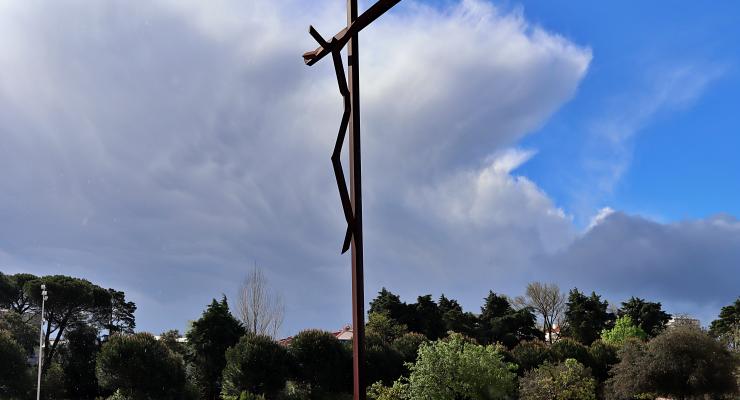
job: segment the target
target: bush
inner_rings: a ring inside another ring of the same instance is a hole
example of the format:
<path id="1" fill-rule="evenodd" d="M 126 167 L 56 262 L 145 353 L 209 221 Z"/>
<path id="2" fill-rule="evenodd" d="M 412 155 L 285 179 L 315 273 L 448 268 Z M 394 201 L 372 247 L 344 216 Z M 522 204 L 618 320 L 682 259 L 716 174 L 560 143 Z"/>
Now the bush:
<path id="1" fill-rule="evenodd" d="M 135 398 L 181 399 L 185 390 L 185 373 L 182 358 L 174 354 L 163 344 L 157 341 L 150 333 L 139 333 L 132 335 L 114 335 L 102 347 L 97 358 L 96 375 L 101 388 L 113 391 L 119 391 L 122 396 Z"/>
<path id="2" fill-rule="evenodd" d="M 541 341 L 533 340 L 535 341 L 524 341 L 520 343 L 515 347 L 510 352 L 514 361 L 519 367 L 518 372 L 522 374 L 527 371 L 537 367 L 546 361 L 549 356 L 549 351 L 547 345 Z"/>
<path id="3" fill-rule="evenodd" d="M 41 392 L 41 398 L 47 400 L 63 399 L 68 398 L 68 393 L 65 392 L 65 372 L 58 362 L 52 362 L 42 377 Z"/>
<path id="4" fill-rule="evenodd" d="M 563 363 L 555 365 L 546 363 L 539 367 L 526 373 L 520 381 L 520 400 L 596 400 L 596 382 L 591 376 L 588 370 L 580 363 L 573 359 L 568 359 Z"/>
<path id="5" fill-rule="evenodd" d="M 377 382 L 367 388 L 367 400 L 410 400 L 409 387 L 408 383 L 398 379 L 392 386 L 388 387 L 379 382 Z"/>
<path id="6" fill-rule="evenodd" d="M 597 340 L 591 344 L 588 350 L 591 362 L 590 367 L 593 375 L 600 383 L 607 379 L 610 368 L 620 361 L 617 354 L 618 349 L 617 347 L 599 340 Z"/>
<path id="7" fill-rule="evenodd" d="M 398 353 L 401 359 L 405 363 L 413 363 L 416 361 L 419 347 L 423 344 L 430 341 L 423 335 L 418 333 L 407 333 L 394 341 L 392 345 L 393 347 Z M 404 366 L 404 372 L 407 373 L 409 372 Z"/>
<path id="8" fill-rule="evenodd" d="M 14 340 L 9 332 L 0 330 L 0 398 L 9 399 L 22 398 L 32 387 L 32 379 L 26 364 L 26 355 L 24 349 Z"/>
<path id="9" fill-rule="evenodd" d="M 399 353 L 390 344 L 373 334 L 366 336 L 366 347 L 365 358 L 367 369 L 367 382 L 374 382 L 381 381 L 386 384 L 391 384 L 403 374 L 404 370 L 403 361 Z"/>
<path id="10" fill-rule="evenodd" d="M 339 392 L 346 390 L 350 387 L 352 369 L 351 364 L 351 354 L 332 333 L 316 330 L 305 330 L 295 336 L 290 344 L 289 351 L 295 363 L 295 376 L 296 380 L 308 385 L 313 394 Z"/>
<path id="11" fill-rule="evenodd" d="M 687 397 L 734 395 L 738 394 L 738 388 L 733 374 L 738 365 L 738 360 L 720 343 L 699 329 L 687 326 L 670 328 L 645 345 L 633 340 L 627 342 L 620 352 L 621 361 L 612 370 L 613 377 L 608 382 L 614 399 L 627 398 L 646 393 L 653 393 L 666 397 L 688 398 Z"/>
<path id="12" fill-rule="evenodd" d="M 272 399 L 284 387 L 290 368 L 289 356 L 286 349 L 275 342 L 269 336 L 259 335 L 246 335 L 233 347 L 226 351 L 226 366 L 223 371 L 222 386 L 222 396 L 233 396 L 240 399 L 242 393 L 263 394 Z"/>
<path id="13" fill-rule="evenodd" d="M 503 361 L 503 355 L 496 347 L 479 345 L 459 334 L 453 333 L 446 339 L 423 345 L 419 348 L 418 361 L 410 367 L 409 390 L 411 398 L 420 398 L 432 400 L 443 400 L 457 398 L 474 399 L 508 399 L 516 390 L 514 365 Z"/>
<path id="14" fill-rule="evenodd" d="M 554 343 L 549 350 L 549 358 L 554 363 L 561 363 L 568 359 L 574 359 L 584 365 L 591 365 L 590 355 L 587 347 L 575 340 L 570 338 L 563 338 Z"/>

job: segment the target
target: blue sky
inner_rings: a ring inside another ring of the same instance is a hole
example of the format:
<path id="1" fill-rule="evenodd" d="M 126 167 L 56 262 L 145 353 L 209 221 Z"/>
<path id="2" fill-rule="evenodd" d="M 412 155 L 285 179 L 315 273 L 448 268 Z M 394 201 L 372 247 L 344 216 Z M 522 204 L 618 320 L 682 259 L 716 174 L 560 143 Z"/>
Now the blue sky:
<path id="1" fill-rule="evenodd" d="M 693 314 L 706 324 L 739 295 L 740 279 L 740 169 L 737 160 L 740 94 L 740 6 L 732 2 L 703 5 L 688 3 L 491 2 L 484 0 L 429 2 L 405 0 L 361 34 L 366 299 L 385 286 L 409 302 L 426 293 L 457 298 L 467 310 L 477 311 L 488 289 L 515 297 L 533 280 L 555 282 L 563 289 L 595 290 L 615 306 L 633 295 L 664 303 L 668 312 Z M 140 330 L 184 329 L 215 296 L 235 300 L 240 281 L 257 262 L 286 304 L 285 336 L 306 328 L 337 329 L 350 321 L 349 257 L 340 253 L 344 222 L 329 159 L 342 109 L 330 62 L 306 68 L 299 56 L 316 45 L 306 31 L 311 23 L 326 37 L 341 29 L 346 17 L 343 0 L 236 1 L 157 0 L 145 3 L 64 1 L 51 3 L 7 2 L 0 4 L 0 182 L 0 271 L 77 275 L 124 292 L 139 305 L 137 319 Z"/>
<path id="2" fill-rule="evenodd" d="M 661 107 L 643 121 L 625 145 L 630 153 L 628 167 L 611 191 L 594 200 L 592 206 L 601 204 L 629 212 L 649 215 L 664 221 L 706 217 L 719 212 L 738 215 L 740 200 L 740 167 L 736 151 L 740 146 L 740 115 L 736 112 L 740 87 L 739 65 L 740 45 L 734 38 L 740 34 L 740 7 L 734 2 L 717 2 L 710 5 L 687 2 L 623 2 L 606 5 L 589 2 L 569 2 L 562 4 L 544 1 L 510 3 L 510 7 L 522 7 L 528 19 L 593 49 L 594 57 L 589 73 L 581 83 L 578 95 L 536 133 L 525 140 L 522 145 L 541 149 L 538 156 L 519 171 L 534 179 L 563 206 L 578 212 L 569 183 L 582 177 L 584 153 L 588 152 L 589 126 L 595 120 L 609 118 L 656 94 L 663 76 L 687 68 L 686 82 L 709 76 L 707 83 L 685 105 Z"/>

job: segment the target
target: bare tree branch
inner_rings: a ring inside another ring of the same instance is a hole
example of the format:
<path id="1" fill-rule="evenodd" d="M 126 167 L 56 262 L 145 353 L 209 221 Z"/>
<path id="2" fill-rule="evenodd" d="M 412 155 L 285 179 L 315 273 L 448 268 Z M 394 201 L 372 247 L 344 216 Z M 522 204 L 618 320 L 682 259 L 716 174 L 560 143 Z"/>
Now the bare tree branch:
<path id="1" fill-rule="evenodd" d="M 248 332 L 256 334 L 267 335 L 275 338 L 278 334 L 284 319 L 284 304 L 282 298 L 279 294 L 272 291 L 262 270 L 256 266 L 249 272 L 239 290 L 238 303 L 238 310 L 239 316 Z"/>
<path id="2" fill-rule="evenodd" d="M 543 331 L 547 334 L 550 344 L 553 340 L 553 327 L 561 322 L 566 303 L 566 296 L 560 290 L 556 284 L 547 284 L 539 282 L 532 282 L 527 285 L 525 297 L 520 296 L 515 299 L 515 304 L 530 307 L 538 313 L 542 318 L 543 326 Z"/>

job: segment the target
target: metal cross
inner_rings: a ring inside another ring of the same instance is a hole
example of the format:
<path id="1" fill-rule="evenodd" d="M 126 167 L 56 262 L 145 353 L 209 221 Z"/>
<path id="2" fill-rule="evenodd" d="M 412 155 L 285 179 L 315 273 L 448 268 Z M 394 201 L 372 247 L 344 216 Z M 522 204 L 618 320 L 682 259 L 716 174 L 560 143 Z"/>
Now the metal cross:
<path id="1" fill-rule="evenodd" d="M 303 54 L 304 62 L 310 67 L 328 54 L 332 54 L 339 89 L 344 101 L 344 110 L 335 146 L 331 159 L 347 226 L 342 250 L 344 254 L 351 246 L 352 252 L 352 307 L 353 329 L 353 386 L 354 400 L 364 400 L 366 396 L 364 313 L 363 243 L 362 226 L 361 175 L 359 79 L 358 32 L 402 0 L 379 0 L 362 14 L 358 16 L 357 0 L 347 0 L 347 26 L 327 41 L 311 25 L 308 32 L 320 44 L 317 49 Z M 349 125 L 349 145 L 350 191 L 348 191 L 340 157 L 346 131 Z M 345 74 L 340 51 L 348 44 L 348 80 Z"/>

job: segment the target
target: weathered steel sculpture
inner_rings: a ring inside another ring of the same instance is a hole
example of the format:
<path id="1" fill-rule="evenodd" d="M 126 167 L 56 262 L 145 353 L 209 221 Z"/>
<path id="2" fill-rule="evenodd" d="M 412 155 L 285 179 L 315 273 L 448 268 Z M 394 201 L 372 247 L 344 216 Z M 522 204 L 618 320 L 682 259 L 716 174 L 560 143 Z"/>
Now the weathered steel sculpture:
<path id="1" fill-rule="evenodd" d="M 335 146 L 331 158 L 347 226 L 342 250 L 344 254 L 351 246 L 352 252 L 352 294 L 353 340 L 353 386 L 354 400 L 364 400 L 366 387 L 364 361 L 365 342 L 364 327 L 364 295 L 361 178 L 360 121 L 358 32 L 402 0 L 380 0 L 358 17 L 357 0 L 347 0 L 347 27 L 342 30 L 327 41 L 310 25 L 309 33 L 319 44 L 318 48 L 303 55 L 305 63 L 311 66 L 330 53 L 333 60 L 340 93 L 344 101 L 344 110 Z M 348 192 L 340 157 L 347 127 L 350 131 L 349 146 L 350 191 Z M 349 79 L 346 78 L 340 52 L 348 44 L 348 59 Z"/>

